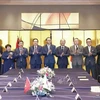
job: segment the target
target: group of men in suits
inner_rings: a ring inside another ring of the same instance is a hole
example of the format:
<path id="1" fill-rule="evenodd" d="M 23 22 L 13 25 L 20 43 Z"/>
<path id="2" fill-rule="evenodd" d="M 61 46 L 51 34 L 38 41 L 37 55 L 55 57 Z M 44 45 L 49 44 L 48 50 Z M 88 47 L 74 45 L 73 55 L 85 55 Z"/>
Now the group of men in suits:
<path id="1" fill-rule="evenodd" d="M 11 51 L 11 45 L 6 45 L 6 51 L 2 53 L 2 58 L 4 61 L 4 69 L 7 69 L 7 70 L 3 71 L 6 72 L 8 70 L 9 66 L 10 67 L 14 68 L 14 61 L 16 61 L 17 67 L 20 68 L 26 68 L 27 64 L 26 57 L 27 59 L 28 55 L 30 56 L 30 64 L 32 69 L 35 68 L 41 68 L 42 61 L 41 58 L 42 54 L 44 57 L 44 65 L 49 67 L 53 69 L 55 64 L 55 60 L 54 56 L 55 56 L 59 59 L 57 61 L 58 67 L 59 68 L 67 68 L 68 64 L 68 57 L 71 56 L 72 58 L 72 67 L 75 68 L 82 68 L 83 64 L 83 55 L 85 58 L 85 62 L 86 70 L 90 75 L 90 69 L 92 73 L 92 75 L 95 79 L 95 68 L 96 64 L 95 60 L 95 56 L 98 55 L 98 57 L 97 64 L 100 65 L 100 45 L 99 45 L 96 47 L 92 46 L 92 42 L 91 38 L 87 38 L 86 41 L 87 45 L 88 46 L 84 47 L 79 44 L 79 40 L 78 38 L 74 38 L 73 43 L 74 43 L 69 49 L 66 45 L 65 47 L 66 41 L 65 39 L 61 39 L 60 42 L 60 47 L 59 45 L 56 49 L 56 46 L 52 44 L 52 39 L 49 37 L 47 37 L 46 40 L 46 45 L 42 46 L 38 45 L 38 41 L 39 42 L 37 38 L 34 38 L 32 42 L 33 44 L 29 49 L 29 54 L 28 52 L 27 48 L 23 47 L 24 43 L 25 42 L 21 41 L 19 43 L 19 48 L 15 49 L 15 51 Z"/>
<path id="2" fill-rule="evenodd" d="M 92 77 L 95 78 L 96 78 L 96 62 L 95 57 L 97 54 L 97 52 L 96 47 L 92 46 L 92 42 L 91 38 L 87 38 L 86 41 L 87 45 L 88 46 L 84 47 L 80 45 L 79 46 L 79 42 L 78 38 L 75 38 L 74 41 L 74 45 L 70 47 L 70 54 L 72 57 L 72 64 L 73 68 L 82 68 L 83 62 L 83 55 L 85 58 L 85 62 L 86 70 L 90 75 L 90 70 L 92 73 Z"/>

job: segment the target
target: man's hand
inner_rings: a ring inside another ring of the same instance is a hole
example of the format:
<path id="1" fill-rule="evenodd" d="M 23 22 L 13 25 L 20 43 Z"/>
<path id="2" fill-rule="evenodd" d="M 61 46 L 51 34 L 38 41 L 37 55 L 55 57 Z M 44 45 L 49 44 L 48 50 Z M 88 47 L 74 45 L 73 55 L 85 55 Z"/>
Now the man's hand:
<path id="1" fill-rule="evenodd" d="M 61 58 L 64 54 L 64 53 L 63 51 L 60 56 Z"/>
<path id="2" fill-rule="evenodd" d="M 12 59 L 12 55 L 10 55 L 7 57 Z"/>
<path id="3" fill-rule="evenodd" d="M 89 52 L 88 56 L 91 56 L 92 54 L 92 52 Z"/>
<path id="4" fill-rule="evenodd" d="M 50 51 L 49 49 L 48 54 L 52 53 L 51 49 Z"/>
<path id="5" fill-rule="evenodd" d="M 23 50 L 20 50 L 20 55 L 22 55 L 23 54 Z"/>
<path id="6" fill-rule="evenodd" d="M 38 51 L 34 51 L 36 52 L 33 52 L 33 54 L 38 54 Z"/>
<path id="7" fill-rule="evenodd" d="M 0 54 L 0 58 L 2 56 L 1 52 Z"/>

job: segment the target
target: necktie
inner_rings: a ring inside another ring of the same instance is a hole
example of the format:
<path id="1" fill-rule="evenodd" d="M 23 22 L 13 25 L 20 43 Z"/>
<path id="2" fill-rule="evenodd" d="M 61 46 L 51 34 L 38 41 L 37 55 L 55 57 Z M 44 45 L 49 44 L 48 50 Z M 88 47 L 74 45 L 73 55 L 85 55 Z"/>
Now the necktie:
<path id="1" fill-rule="evenodd" d="M 34 47 L 34 52 L 37 52 L 37 46 Z"/>
<path id="2" fill-rule="evenodd" d="M 88 47 L 89 51 L 90 53 L 91 51 L 91 46 Z"/>
<path id="3" fill-rule="evenodd" d="M 76 52 L 78 50 L 78 46 L 76 44 Z"/>
<path id="4" fill-rule="evenodd" d="M 64 50 L 64 47 L 62 45 L 61 49 L 63 53 Z"/>

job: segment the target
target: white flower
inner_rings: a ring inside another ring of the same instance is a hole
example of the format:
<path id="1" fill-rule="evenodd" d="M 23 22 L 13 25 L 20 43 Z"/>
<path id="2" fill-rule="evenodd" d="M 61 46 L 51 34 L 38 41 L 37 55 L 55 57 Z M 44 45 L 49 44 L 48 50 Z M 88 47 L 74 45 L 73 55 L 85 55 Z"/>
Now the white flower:
<path id="1" fill-rule="evenodd" d="M 31 81 L 31 86 L 30 91 L 31 89 L 32 93 L 33 96 L 37 94 L 37 95 L 41 95 L 46 94 L 48 95 L 48 93 L 55 90 L 55 87 L 53 83 L 52 82 L 52 81 L 47 80 L 50 79 L 51 80 L 53 76 L 54 78 L 55 74 L 53 70 L 47 67 L 43 67 L 45 68 L 41 68 L 40 70 L 37 70 L 37 74 L 38 73 L 40 77 L 36 78 L 32 83 Z"/>

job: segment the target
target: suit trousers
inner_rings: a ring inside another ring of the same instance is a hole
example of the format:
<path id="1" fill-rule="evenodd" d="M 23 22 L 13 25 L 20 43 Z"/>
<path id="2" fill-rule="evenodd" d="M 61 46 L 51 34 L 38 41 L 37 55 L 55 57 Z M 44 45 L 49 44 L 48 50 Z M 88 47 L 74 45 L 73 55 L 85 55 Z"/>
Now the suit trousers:
<path id="1" fill-rule="evenodd" d="M 49 62 L 45 64 L 44 64 L 46 68 L 48 65 L 49 68 L 54 69 L 54 63 L 49 63 Z"/>
<path id="2" fill-rule="evenodd" d="M 1 58 L 0 59 L 0 76 L 2 73 L 2 69 Z"/>
<path id="3" fill-rule="evenodd" d="M 37 64 L 36 62 L 33 64 L 31 64 L 31 69 L 40 69 L 41 68 L 41 64 Z"/>
<path id="4" fill-rule="evenodd" d="M 68 65 L 64 64 L 58 64 L 58 68 L 67 68 Z"/>
<path id="5" fill-rule="evenodd" d="M 90 75 L 90 70 L 92 73 L 92 77 L 96 79 L 95 71 L 96 69 L 94 64 L 93 66 L 90 62 L 87 66 L 86 64 L 86 70 Z"/>
<path id="6" fill-rule="evenodd" d="M 100 74 L 100 65 L 98 63 L 96 66 L 96 79 Z"/>
<path id="7" fill-rule="evenodd" d="M 82 68 L 82 65 L 81 65 L 75 64 L 77 65 L 72 65 L 73 68 Z"/>

